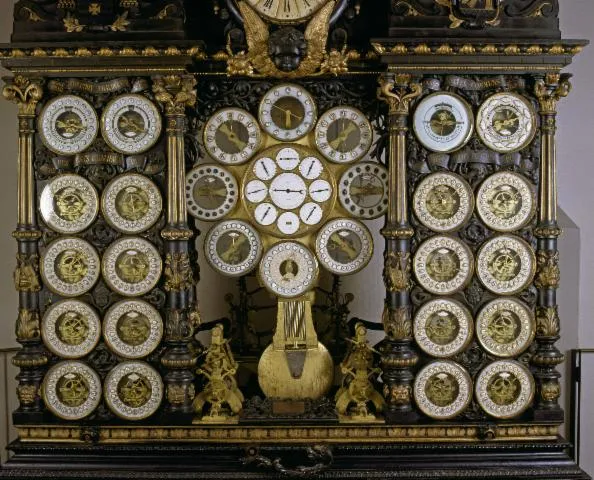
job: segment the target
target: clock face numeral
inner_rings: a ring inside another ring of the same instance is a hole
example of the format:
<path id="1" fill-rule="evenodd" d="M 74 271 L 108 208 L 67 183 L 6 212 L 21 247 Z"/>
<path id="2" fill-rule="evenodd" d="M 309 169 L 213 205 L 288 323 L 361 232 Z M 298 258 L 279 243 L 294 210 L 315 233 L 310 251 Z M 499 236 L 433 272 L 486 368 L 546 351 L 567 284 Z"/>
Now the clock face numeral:
<path id="1" fill-rule="evenodd" d="M 293 141 L 303 137 L 313 129 L 317 115 L 314 99 L 302 86 L 291 84 L 280 84 L 267 92 L 260 103 L 259 112 L 259 119 L 265 131 L 274 138 L 281 141 Z"/>
<path id="2" fill-rule="evenodd" d="M 318 11 L 329 0 L 247 0 L 250 5 L 262 16 L 271 21 L 277 23 L 289 24 L 300 23 L 306 20 Z"/>
<path id="3" fill-rule="evenodd" d="M 329 110 L 322 115 L 317 124 L 315 132 L 316 145 L 322 154 L 328 159 L 337 163 L 352 163 L 364 157 L 371 146 L 373 137 L 370 123 L 360 111 L 351 107 L 337 107 Z"/>
<path id="4" fill-rule="evenodd" d="M 267 149 L 254 159 L 252 165 L 247 170 L 243 180 L 243 189 L 244 205 L 256 224 L 265 232 L 277 237 L 297 236 L 303 234 L 319 225 L 332 209 L 336 195 L 335 183 L 331 173 L 313 150 L 303 146 L 294 144 L 280 144 Z"/>
<path id="5" fill-rule="evenodd" d="M 204 129 L 204 144 L 211 157 L 225 164 L 233 165 L 245 163 L 252 157 L 259 147 L 261 142 L 261 133 L 256 119 L 246 111 L 238 108 L 227 108 L 217 111 L 207 122 Z"/>

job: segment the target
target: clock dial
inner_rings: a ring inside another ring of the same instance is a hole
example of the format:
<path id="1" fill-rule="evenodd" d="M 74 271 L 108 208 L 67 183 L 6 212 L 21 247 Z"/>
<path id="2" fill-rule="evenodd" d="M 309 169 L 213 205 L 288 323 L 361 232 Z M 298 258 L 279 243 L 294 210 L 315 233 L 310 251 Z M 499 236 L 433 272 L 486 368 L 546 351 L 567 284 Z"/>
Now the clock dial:
<path id="1" fill-rule="evenodd" d="M 339 198 L 342 205 L 350 214 L 356 217 L 366 219 L 376 218 L 382 215 L 386 212 L 388 205 L 388 171 L 381 165 L 374 162 L 361 162 L 349 168 L 342 176 L 339 183 Z"/>
<path id="2" fill-rule="evenodd" d="M 186 177 L 186 200 L 189 213 L 198 219 L 211 221 L 220 219 L 234 209 L 238 198 L 238 185 L 234 177 L 229 171 L 224 168 L 214 164 L 205 164 L 197 167 L 190 171 Z"/>
<path id="3" fill-rule="evenodd" d="M 225 164 L 233 165 L 245 163 L 252 157 L 259 147 L 261 142 L 261 133 L 256 119 L 247 111 L 237 108 L 225 108 L 215 113 L 207 122 L 204 129 L 204 145 L 211 157 Z"/>
<path id="4" fill-rule="evenodd" d="M 278 237 L 297 236 L 303 234 L 321 224 L 333 207 L 336 195 L 333 176 L 324 164 L 316 155 L 314 151 L 304 146 L 280 144 L 269 148 L 259 154 L 253 161 L 253 165 L 247 170 L 243 180 L 243 194 L 245 206 L 255 223 L 265 232 Z M 268 173 L 263 174 L 265 166 Z"/>
<path id="5" fill-rule="evenodd" d="M 250 5 L 263 17 L 275 23 L 290 24 L 300 23 L 306 20 L 319 10 L 324 4 L 328 3 L 328 0 L 247 0 Z"/>
<path id="6" fill-rule="evenodd" d="M 292 84 L 280 84 L 267 92 L 260 103 L 259 114 L 260 122 L 267 133 L 276 139 L 283 141 L 294 141 L 304 136 L 312 130 L 316 119 L 316 108 L 313 98 L 310 93 L 300 86 Z"/>
<path id="7" fill-rule="evenodd" d="M 371 146 L 373 137 L 370 123 L 365 117 L 362 112 L 352 107 L 337 107 L 329 110 L 322 115 L 316 126 L 315 137 L 316 146 L 327 159 L 337 163 L 351 163 L 363 158 Z"/>
<path id="8" fill-rule="evenodd" d="M 428 96 L 421 101 L 414 114 L 413 121 L 413 128 L 421 144 L 431 151 L 446 153 L 455 151 L 463 146 L 470 140 L 473 129 L 473 119 L 472 109 L 462 97 L 449 93 L 438 92 Z"/>
<path id="9" fill-rule="evenodd" d="M 262 243 L 256 230 L 246 222 L 235 220 L 227 220 L 217 224 L 207 233 L 204 246 L 206 259 L 214 269 L 227 276 L 240 276 L 248 273 L 255 268 L 262 254 Z"/>
<path id="10" fill-rule="evenodd" d="M 264 286 L 273 293 L 281 297 L 290 298 L 302 295 L 313 287 L 318 277 L 318 267 L 317 262 L 312 252 L 304 246 L 295 242 L 282 242 L 276 244 L 265 253 L 259 267 L 260 278 Z"/>

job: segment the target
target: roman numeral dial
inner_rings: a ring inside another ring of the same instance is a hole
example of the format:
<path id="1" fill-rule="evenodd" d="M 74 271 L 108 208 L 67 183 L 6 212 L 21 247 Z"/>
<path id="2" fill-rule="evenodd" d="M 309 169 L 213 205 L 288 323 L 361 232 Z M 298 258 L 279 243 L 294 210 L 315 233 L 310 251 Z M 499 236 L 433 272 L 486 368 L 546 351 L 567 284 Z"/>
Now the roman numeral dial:
<path id="1" fill-rule="evenodd" d="M 301 23 L 308 19 L 313 15 L 324 5 L 331 0 L 244 0 L 262 16 L 273 23 L 292 24 Z"/>

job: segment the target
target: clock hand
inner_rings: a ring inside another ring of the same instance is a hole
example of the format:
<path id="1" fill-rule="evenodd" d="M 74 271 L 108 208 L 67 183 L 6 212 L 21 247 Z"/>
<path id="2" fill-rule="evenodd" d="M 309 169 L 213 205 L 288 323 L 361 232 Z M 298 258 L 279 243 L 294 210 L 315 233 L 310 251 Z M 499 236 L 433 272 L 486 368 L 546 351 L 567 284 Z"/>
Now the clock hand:
<path id="1" fill-rule="evenodd" d="M 329 189 L 327 188 L 323 189 L 320 189 L 311 191 L 310 193 L 319 193 L 329 191 Z"/>
<path id="2" fill-rule="evenodd" d="M 274 192 L 278 192 L 293 193 L 297 193 L 304 194 L 304 191 L 302 190 L 294 190 L 290 189 L 286 188 L 288 189 L 273 189 Z"/>
<path id="3" fill-rule="evenodd" d="M 356 130 L 356 125 L 353 123 L 349 123 L 349 126 L 342 131 L 337 138 L 330 142 L 329 141 L 330 146 L 334 149 L 337 149 L 340 145 L 342 143 L 347 140 L 351 133 Z"/>
<path id="4" fill-rule="evenodd" d="M 226 122 L 220 125 L 220 131 L 226 136 L 228 140 L 232 143 L 241 151 L 246 145 L 246 143 L 241 141 L 237 136 L 229 127 Z"/>
<path id="5" fill-rule="evenodd" d="M 350 192 L 353 194 L 377 194 L 381 195 L 384 191 L 383 187 L 379 186 L 367 185 L 366 185 L 358 187 L 354 186 L 351 187 Z"/>
<path id="6" fill-rule="evenodd" d="M 311 210 L 306 218 L 306 220 L 309 220 L 310 218 L 316 210 L 317 208 L 317 206 L 314 206 Z"/>
<path id="7" fill-rule="evenodd" d="M 261 161 L 260 164 L 264 170 L 267 176 L 269 176 L 270 175 L 266 166 L 265 162 Z"/>
<path id="8" fill-rule="evenodd" d="M 266 217 L 267 216 L 271 209 L 271 207 L 268 207 L 261 219 L 262 222 Z"/>
<path id="9" fill-rule="evenodd" d="M 235 255 L 241 245 L 246 241 L 246 237 L 242 235 L 237 239 L 237 242 L 233 241 L 227 250 L 220 255 L 221 259 L 227 263 L 232 263 L 232 259 Z"/>
<path id="10" fill-rule="evenodd" d="M 341 238 L 336 232 L 330 238 L 335 247 L 342 251 L 348 256 L 350 260 L 354 260 L 357 256 L 357 253 L 350 242 L 345 239 Z"/>
<path id="11" fill-rule="evenodd" d="M 315 161 L 312 161 L 310 166 L 307 172 L 307 175 L 310 175 L 311 172 L 315 163 Z"/>
<path id="12" fill-rule="evenodd" d="M 266 188 L 261 188 L 261 189 L 250 191 L 252 192 L 247 192 L 247 195 L 251 195 L 256 193 L 260 193 L 259 192 L 267 190 Z"/>

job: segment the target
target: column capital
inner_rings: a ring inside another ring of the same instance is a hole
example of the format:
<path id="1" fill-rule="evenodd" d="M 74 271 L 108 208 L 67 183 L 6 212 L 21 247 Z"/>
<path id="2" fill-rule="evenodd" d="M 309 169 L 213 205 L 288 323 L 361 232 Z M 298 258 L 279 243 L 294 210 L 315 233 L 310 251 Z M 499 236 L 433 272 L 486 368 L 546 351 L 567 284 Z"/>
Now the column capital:
<path id="1" fill-rule="evenodd" d="M 192 107 L 196 102 L 197 93 L 195 88 L 196 80 L 193 75 L 166 75 L 153 78 L 153 90 L 156 100 L 164 105 L 165 111 L 167 115 L 184 115 L 186 107 Z"/>
<path id="2" fill-rule="evenodd" d="M 34 116 L 37 104 L 43 96 L 43 81 L 39 79 L 32 79 L 18 75 L 9 80 L 4 88 L 2 93 L 5 99 L 17 104 L 19 111 L 19 116 Z"/>
<path id="3" fill-rule="evenodd" d="M 389 108 L 390 115 L 408 115 L 411 101 L 422 94 L 422 87 L 420 83 L 413 82 L 411 74 L 387 74 L 379 77 L 378 81 L 379 85 L 377 92 L 377 98 L 382 101 L 388 104 Z"/>
<path id="4" fill-rule="evenodd" d="M 535 85 L 535 93 L 540 105 L 540 113 L 544 115 L 555 115 L 557 112 L 557 104 L 560 99 L 567 97 L 573 87 L 570 81 L 571 74 L 548 73 L 544 78 L 537 79 Z"/>

